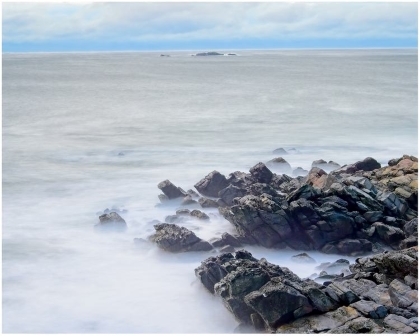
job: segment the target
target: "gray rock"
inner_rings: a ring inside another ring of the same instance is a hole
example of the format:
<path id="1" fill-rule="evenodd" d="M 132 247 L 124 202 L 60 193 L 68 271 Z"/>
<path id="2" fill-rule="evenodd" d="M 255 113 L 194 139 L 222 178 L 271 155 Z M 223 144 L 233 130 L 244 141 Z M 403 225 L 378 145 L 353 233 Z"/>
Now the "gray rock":
<path id="1" fill-rule="evenodd" d="M 279 148 L 275 149 L 272 153 L 275 154 L 284 155 L 289 153 L 285 150 L 286 149 L 281 148 Z"/>
<path id="2" fill-rule="evenodd" d="M 218 202 L 212 199 L 209 199 L 207 198 L 202 197 L 198 199 L 199 204 L 204 208 L 218 208 L 219 206 Z"/>
<path id="3" fill-rule="evenodd" d="M 405 223 L 403 229 L 406 236 L 407 237 L 414 235 L 417 236 L 418 234 L 418 219 L 416 218 Z"/>
<path id="4" fill-rule="evenodd" d="M 371 301 L 361 300 L 350 305 L 350 307 L 352 307 L 356 309 L 365 316 L 375 319 L 377 319 L 384 318 L 388 313 L 387 308 L 384 306 Z"/>
<path id="5" fill-rule="evenodd" d="M 326 333 L 335 334 L 378 334 L 384 332 L 384 328 L 374 322 L 374 320 L 364 317 L 358 317 L 354 319 L 347 322 L 343 325 L 339 327 L 330 330 Z"/>
<path id="6" fill-rule="evenodd" d="M 222 253 L 231 252 L 235 252 L 235 248 L 233 246 L 227 245 L 222 247 L 218 250 Z"/>
<path id="7" fill-rule="evenodd" d="M 292 169 L 291 165 L 283 158 L 281 157 L 277 157 L 267 162 L 266 165 L 271 168 L 279 170 L 285 172 L 290 173 Z"/>
<path id="8" fill-rule="evenodd" d="M 197 218 L 201 220 L 208 220 L 210 219 L 208 215 L 203 212 L 199 210 L 194 210 L 190 212 L 190 215 Z"/>
<path id="9" fill-rule="evenodd" d="M 224 232 L 226 233 L 223 233 L 221 238 L 217 238 L 210 241 L 213 246 L 216 247 L 222 247 L 226 245 L 229 245 L 233 247 L 240 247 L 242 246 L 239 240 L 233 236 L 228 233 Z"/>
<path id="10" fill-rule="evenodd" d="M 389 285 L 389 294 L 393 305 L 400 308 L 405 308 L 403 309 L 410 307 L 414 303 L 418 301 L 418 294 L 417 290 L 413 290 L 400 279 L 394 279 Z"/>
<path id="11" fill-rule="evenodd" d="M 209 251 L 213 249 L 213 248 L 208 242 L 204 241 L 196 236 L 193 232 L 183 227 L 180 227 L 174 224 L 162 223 L 164 224 L 158 224 L 154 226 L 156 233 L 150 237 L 150 240 L 158 245 L 162 249 L 169 252 L 176 252 L 199 251 Z"/>
<path id="12" fill-rule="evenodd" d="M 162 190 L 162 191 L 168 198 L 169 199 L 173 199 L 186 197 L 187 195 L 183 190 L 178 187 L 176 187 L 173 183 L 168 180 L 164 180 L 166 181 L 163 181 L 158 184 L 158 188 Z"/>
<path id="13" fill-rule="evenodd" d="M 309 171 L 302 168 L 302 167 L 298 167 L 292 171 L 292 175 L 295 176 L 307 176 Z"/>
<path id="14" fill-rule="evenodd" d="M 260 162 L 251 168 L 250 171 L 251 174 L 258 182 L 263 183 L 270 183 L 273 176 L 273 173 L 267 168 L 265 164 Z"/>
<path id="15" fill-rule="evenodd" d="M 281 325 L 276 331 L 278 333 L 290 334 L 293 333 L 303 334 L 310 333 L 318 333 L 325 332 L 332 329 L 337 328 L 343 325 L 347 322 L 352 320 L 360 316 L 357 310 L 351 307 L 341 307 L 336 310 L 320 315 L 313 315 L 300 318 L 290 323 Z"/>
<path id="16" fill-rule="evenodd" d="M 411 327 L 408 325 L 410 324 L 409 320 L 401 316 L 400 316 L 393 314 L 388 314 L 390 315 L 386 316 L 383 322 L 384 326 L 388 328 L 393 332 L 398 333 L 414 333 L 415 330 Z"/>
<path id="17" fill-rule="evenodd" d="M 326 287 L 325 292 L 334 300 L 338 302 L 342 302 L 347 305 L 351 304 L 351 303 L 359 301 L 360 299 L 353 291 L 341 284 L 337 282 L 333 282 Z"/>
<path id="18" fill-rule="evenodd" d="M 220 191 L 219 191 L 218 195 L 223 201 L 223 202 L 229 206 L 233 205 L 233 200 L 238 197 L 240 198 L 246 195 L 247 194 L 246 190 L 232 185 L 230 185 Z"/>
<path id="19" fill-rule="evenodd" d="M 218 197 L 218 192 L 228 186 L 228 182 L 225 176 L 216 171 L 210 173 L 196 184 L 194 186 L 198 191 L 202 195 L 210 197 Z"/>
<path id="20" fill-rule="evenodd" d="M 95 228 L 102 231 L 124 231 L 127 229 L 127 225 L 124 219 L 119 215 L 115 212 L 110 212 L 112 213 L 100 215 L 99 218 L 99 223 L 95 225 Z"/>
<path id="21" fill-rule="evenodd" d="M 258 290 L 252 292 L 245 297 L 245 302 L 255 310 L 269 327 L 277 327 L 279 324 L 284 323 L 310 313 L 313 309 L 307 298 L 295 289 L 284 284 L 280 278 L 272 278 L 271 281 L 264 285 Z M 274 310 L 273 307 L 277 307 Z"/>

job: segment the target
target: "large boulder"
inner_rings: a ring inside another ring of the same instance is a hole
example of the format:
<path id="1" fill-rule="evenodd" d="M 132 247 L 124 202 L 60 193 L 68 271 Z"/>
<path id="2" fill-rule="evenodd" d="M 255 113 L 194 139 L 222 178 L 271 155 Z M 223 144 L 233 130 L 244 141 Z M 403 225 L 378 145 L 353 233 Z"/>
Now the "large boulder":
<path id="1" fill-rule="evenodd" d="M 254 179 L 261 183 L 265 183 L 269 184 L 271 182 L 273 175 L 273 173 L 267 168 L 265 164 L 260 162 L 254 166 L 250 169 L 250 172 Z"/>
<path id="2" fill-rule="evenodd" d="M 153 242 L 155 243 L 162 249 L 169 252 L 178 252 L 201 251 L 209 251 L 213 249 L 211 244 L 197 237 L 193 232 L 189 230 L 184 227 L 180 227 L 174 224 L 163 223 L 154 225 L 156 233 L 149 238 Z"/>
<path id="3" fill-rule="evenodd" d="M 221 174 L 217 171 L 213 171 L 204 178 L 194 185 L 194 186 L 198 191 L 202 195 L 210 197 L 218 197 L 218 192 L 227 187 L 229 184 L 225 176 Z"/>

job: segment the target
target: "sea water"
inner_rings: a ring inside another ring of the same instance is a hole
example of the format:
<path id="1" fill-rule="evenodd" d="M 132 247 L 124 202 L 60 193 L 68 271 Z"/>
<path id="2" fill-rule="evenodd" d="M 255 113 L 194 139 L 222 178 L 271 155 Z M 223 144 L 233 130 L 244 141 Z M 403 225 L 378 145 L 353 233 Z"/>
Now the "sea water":
<path id="1" fill-rule="evenodd" d="M 157 183 L 167 179 L 186 190 L 214 169 L 226 175 L 236 170 L 247 171 L 258 162 L 265 162 L 277 156 L 271 152 L 280 146 L 291 153 L 283 156 L 294 168 L 310 169 L 312 161 L 319 159 L 332 160 L 342 165 L 372 156 L 384 166 L 389 159 L 406 154 L 417 155 L 417 50 L 290 50 L 286 51 L 234 51 L 238 56 L 191 57 L 192 52 L 168 52 L 172 57 L 159 57 L 160 53 L 3 53 L 3 333 L 231 333 L 238 324 L 218 298 L 208 293 L 195 277 L 194 269 L 213 252 L 171 254 L 160 250 L 151 243 L 133 244 L 133 238 L 146 238 L 154 232 L 153 222 L 175 213 L 176 206 L 159 207 Z M 339 257 L 313 252 L 308 253 L 318 262 L 312 266 L 295 264 L 289 259 L 296 251 L 245 247 L 256 256 L 289 268 L 302 277 L 311 276 L 316 265 Z M 185 224 L 204 240 L 218 237 L 224 232 L 235 233 L 234 228 L 213 209 L 203 209 L 211 217 L 209 222 L 195 221 Z M 129 227 L 125 233 L 100 234 L 93 229 L 102 210 L 113 207 L 125 211 L 122 215 Z"/>

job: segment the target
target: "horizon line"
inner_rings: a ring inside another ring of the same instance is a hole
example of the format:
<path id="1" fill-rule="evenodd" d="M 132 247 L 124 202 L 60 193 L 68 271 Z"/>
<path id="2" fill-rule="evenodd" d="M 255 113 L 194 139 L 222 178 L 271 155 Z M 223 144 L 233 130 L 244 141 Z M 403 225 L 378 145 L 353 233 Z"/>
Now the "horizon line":
<path id="1" fill-rule="evenodd" d="M 142 50 L 85 50 L 63 51 L 2 51 L 2 54 L 12 54 L 51 53 L 112 53 L 137 52 L 141 53 L 154 52 L 193 52 L 198 51 L 203 52 L 216 51 L 267 51 L 298 50 L 407 50 L 405 49 L 413 50 L 413 49 L 417 51 L 418 47 L 347 47 L 334 47 L 330 48 L 326 47 L 318 48 L 309 48 L 301 47 L 303 48 L 296 47 L 298 48 L 265 48 L 261 49 L 257 48 L 227 49 L 210 49 L 207 51 L 202 50 L 204 49 L 174 49 Z"/>

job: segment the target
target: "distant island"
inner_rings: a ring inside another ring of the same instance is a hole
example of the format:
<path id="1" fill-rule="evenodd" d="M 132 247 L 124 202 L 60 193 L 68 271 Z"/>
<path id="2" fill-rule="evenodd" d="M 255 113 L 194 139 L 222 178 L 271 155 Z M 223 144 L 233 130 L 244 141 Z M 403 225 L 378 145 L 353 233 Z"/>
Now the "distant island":
<path id="1" fill-rule="evenodd" d="M 224 56 L 225 54 L 220 53 L 216 52 L 201 52 L 203 53 L 198 53 L 191 56 Z M 226 55 L 230 56 L 235 56 L 237 55 L 233 53 L 229 53 Z"/>
<path id="2" fill-rule="evenodd" d="M 170 55 L 166 54 L 161 54 L 160 57 L 170 57 Z"/>

